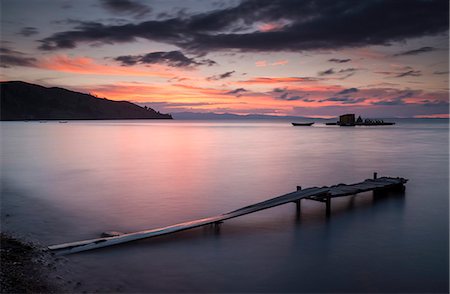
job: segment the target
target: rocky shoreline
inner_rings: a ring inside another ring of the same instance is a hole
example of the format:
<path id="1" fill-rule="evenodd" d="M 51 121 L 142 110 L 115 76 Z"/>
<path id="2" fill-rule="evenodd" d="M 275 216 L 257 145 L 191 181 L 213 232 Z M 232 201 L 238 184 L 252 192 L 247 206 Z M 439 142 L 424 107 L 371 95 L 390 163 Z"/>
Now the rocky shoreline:
<path id="1" fill-rule="evenodd" d="M 73 292 L 73 289 L 68 289 L 61 277 L 57 275 L 57 263 L 61 260 L 37 245 L 26 242 L 5 233 L 1 233 L 1 239 L 0 256 L 1 260 L 0 275 L 0 288 L 1 293 L 52 293 Z"/>

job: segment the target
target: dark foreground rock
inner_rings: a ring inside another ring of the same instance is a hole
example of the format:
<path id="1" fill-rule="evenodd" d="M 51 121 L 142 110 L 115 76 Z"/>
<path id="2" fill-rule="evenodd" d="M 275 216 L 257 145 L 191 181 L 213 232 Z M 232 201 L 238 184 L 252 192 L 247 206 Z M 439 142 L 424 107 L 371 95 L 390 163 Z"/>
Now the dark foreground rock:
<path id="1" fill-rule="evenodd" d="M 0 250 L 1 256 L 0 279 L 1 293 L 56 293 L 67 292 L 67 289 L 63 289 L 62 283 L 58 281 L 58 276 L 56 274 L 56 259 L 50 254 L 37 246 L 18 240 L 1 232 L 1 245 Z"/>

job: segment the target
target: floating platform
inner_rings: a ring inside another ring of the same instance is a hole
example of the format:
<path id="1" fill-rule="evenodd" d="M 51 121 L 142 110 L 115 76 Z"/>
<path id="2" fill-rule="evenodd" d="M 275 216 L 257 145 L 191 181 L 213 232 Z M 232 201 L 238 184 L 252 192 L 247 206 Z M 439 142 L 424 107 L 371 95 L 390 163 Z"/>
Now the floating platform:
<path id="1" fill-rule="evenodd" d="M 293 202 L 297 204 L 297 210 L 300 211 L 300 200 L 305 199 L 323 202 L 326 204 L 326 215 L 329 216 L 331 208 L 331 199 L 333 198 L 351 195 L 369 191 L 376 191 L 390 189 L 397 189 L 404 190 L 404 184 L 409 180 L 402 178 L 383 177 L 377 178 L 377 173 L 374 173 L 374 178 L 366 180 L 362 182 L 348 185 L 344 184 L 340 184 L 332 186 L 314 187 L 303 189 L 299 186 L 296 191 L 273 198 L 226 213 L 214 216 L 181 223 L 159 228 L 124 234 L 62 244 L 49 246 L 48 249 L 58 254 L 69 254 L 89 250 L 120 244 L 137 240 L 165 235 L 174 233 L 207 225 L 218 225 L 226 220 L 242 216 L 288 203 Z"/>

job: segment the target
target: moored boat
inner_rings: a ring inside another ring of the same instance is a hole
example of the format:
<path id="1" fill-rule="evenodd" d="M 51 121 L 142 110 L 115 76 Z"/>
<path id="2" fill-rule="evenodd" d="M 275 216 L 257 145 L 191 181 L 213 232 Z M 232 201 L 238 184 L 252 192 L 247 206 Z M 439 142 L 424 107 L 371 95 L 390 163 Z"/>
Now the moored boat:
<path id="1" fill-rule="evenodd" d="M 314 122 L 304 123 L 294 123 L 293 121 L 292 125 L 295 126 L 310 126 L 314 124 Z"/>

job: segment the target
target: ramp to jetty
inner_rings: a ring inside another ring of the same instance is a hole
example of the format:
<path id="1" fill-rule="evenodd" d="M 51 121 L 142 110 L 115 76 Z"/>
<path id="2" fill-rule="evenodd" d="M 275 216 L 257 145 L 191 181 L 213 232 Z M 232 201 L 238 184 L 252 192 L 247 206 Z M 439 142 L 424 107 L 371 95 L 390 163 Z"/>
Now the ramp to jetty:
<path id="1" fill-rule="evenodd" d="M 99 238 L 56 245 L 49 246 L 48 249 L 58 254 L 68 254 L 100 248 L 142 239 L 160 236 L 211 224 L 218 225 L 223 221 L 281 205 L 292 202 L 297 203 L 297 210 L 300 211 L 301 199 L 308 199 L 326 203 L 326 215 L 330 216 L 331 202 L 332 198 L 358 194 L 363 192 L 396 189 L 404 190 L 404 184 L 409 180 L 401 178 L 384 177 L 378 178 L 376 173 L 374 173 L 374 178 L 366 180 L 362 182 L 348 185 L 344 184 L 340 184 L 332 186 L 316 187 L 302 189 L 298 186 L 296 191 L 273 198 L 226 213 L 215 216 L 195 220 L 176 224 L 164 227 L 124 234 L 117 236 Z"/>

